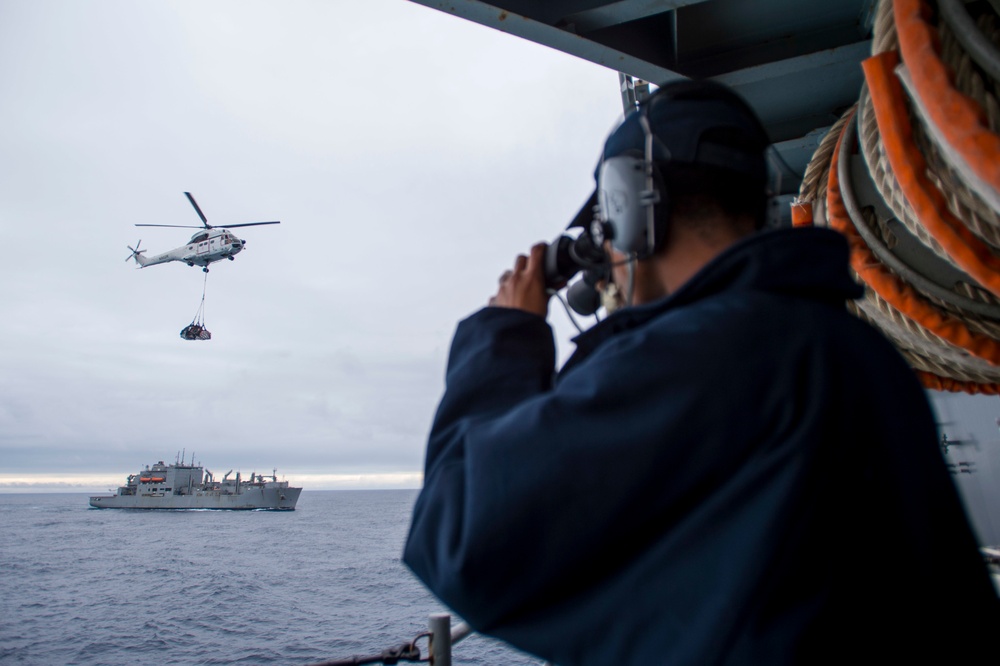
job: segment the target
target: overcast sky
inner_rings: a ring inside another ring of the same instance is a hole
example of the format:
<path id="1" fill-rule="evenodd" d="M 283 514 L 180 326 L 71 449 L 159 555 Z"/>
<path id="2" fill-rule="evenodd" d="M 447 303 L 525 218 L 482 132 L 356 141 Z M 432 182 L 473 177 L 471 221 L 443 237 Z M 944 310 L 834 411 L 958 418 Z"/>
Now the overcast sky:
<path id="1" fill-rule="evenodd" d="M 403 0 L 180 1 L 136 3 L 125 0 L 0 0 L 0 232 L 4 277 L 0 284 L 0 491 L 106 489 L 147 463 L 173 459 L 182 448 L 215 471 L 278 471 L 307 488 L 419 486 L 425 438 L 442 385 L 447 350 L 456 321 L 482 306 L 517 253 L 558 234 L 589 193 L 598 149 L 621 113 L 616 72 Z M 140 240 L 151 255 L 185 244 L 193 229 L 134 228 L 133 224 L 199 224 L 182 192 L 191 190 L 212 225 L 279 219 L 282 225 L 240 229 L 248 248 L 233 261 L 212 265 L 205 309 L 211 342 L 185 342 L 177 334 L 196 315 L 204 274 L 177 262 L 136 271 L 126 248 Z M 571 350 L 569 324 L 552 304 L 561 356 Z"/>

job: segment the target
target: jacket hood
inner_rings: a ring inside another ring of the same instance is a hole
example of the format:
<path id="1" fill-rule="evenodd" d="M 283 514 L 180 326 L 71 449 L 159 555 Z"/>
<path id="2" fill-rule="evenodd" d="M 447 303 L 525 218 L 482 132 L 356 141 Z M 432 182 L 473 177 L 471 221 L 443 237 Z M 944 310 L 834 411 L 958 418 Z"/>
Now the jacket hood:
<path id="1" fill-rule="evenodd" d="M 864 292 L 862 287 L 852 279 L 848 272 L 849 246 L 846 239 L 839 233 L 828 229 L 811 227 L 785 229 L 754 234 L 728 248 L 705 266 L 673 294 L 660 301 L 661 305 L 675 307 L 724 290 L 750 290 L 798 296 L 819 300 L 838 302 L 861 297 Z"/>
<path id="2" fill-rule="evenodd" d="M 859 298 L 864 294 L 863 287 L 854 281 L 848 272 L 849 248 L 847 241 L 840 233 L 824 228 L 809 227 L 785 229 L 755 233 L 729 247 L 707 264 L 673 294 L 646 304 L 621 309 L 574 339 L 578 346 L 590 347 L 609 334 L 637 326 L 664 312 L 702 299 L 724 291 L 756 291 L 800 297 L 833 303 Z"/>

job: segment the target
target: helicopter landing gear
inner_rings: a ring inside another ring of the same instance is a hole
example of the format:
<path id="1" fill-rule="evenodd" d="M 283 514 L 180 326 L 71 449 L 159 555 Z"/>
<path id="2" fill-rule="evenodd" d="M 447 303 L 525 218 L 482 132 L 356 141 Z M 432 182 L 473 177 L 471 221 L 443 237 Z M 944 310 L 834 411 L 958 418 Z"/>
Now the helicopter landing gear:
<path id="1" fill-rule="evenodd" d="M 229 254 L 227 258 L 231 261 L 235 260 L 234 259 L 234 256 Z"/>
<path id="2" fill-rule="evenodd" d="M 208 273 L 209 271 L 208 267 L 205 267 L 202 269 L 204 273 Z"/>

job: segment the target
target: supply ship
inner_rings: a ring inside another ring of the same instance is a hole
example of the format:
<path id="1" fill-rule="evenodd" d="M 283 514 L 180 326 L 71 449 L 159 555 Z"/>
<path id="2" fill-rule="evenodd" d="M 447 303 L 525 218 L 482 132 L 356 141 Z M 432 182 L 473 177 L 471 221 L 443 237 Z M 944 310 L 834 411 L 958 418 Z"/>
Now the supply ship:
<path id="1" fill-rule="evenodd" d="M 232 469 L 218 481 L 212 472 L 193 462 L 186 464 L 182 460 L 168 465 L 161 461 L 127 477 L 127 482 L 112 495 L 90 497 L 89 505 L 96 508 L 149 509 L 294 510 L 302 488 L 289 486 L 289 481 L 278 481 L 275 469 L 270 476 L 252 473 L 249 480 L 242 479 L 239 472 L 231 479 Z"/>

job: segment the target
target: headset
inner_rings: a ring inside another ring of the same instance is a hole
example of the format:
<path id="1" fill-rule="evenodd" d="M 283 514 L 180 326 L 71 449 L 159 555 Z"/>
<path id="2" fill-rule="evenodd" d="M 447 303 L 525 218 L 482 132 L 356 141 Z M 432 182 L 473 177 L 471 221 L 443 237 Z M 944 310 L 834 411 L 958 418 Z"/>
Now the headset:
<path id="1" fill-rule="evenodd" d="M 760 182 L 764 191 L 767 171 L 765 150 L 769 142 L 766 132 L 747 103 L 728 88 L 715 82 L 685 80 L 664 85 L 627 118 L 609 137 L 597 169 L 595 218 L 600 224 L 591 226 L 590 234 L 603 233 L 617 251 L 637 259 L 648 257 L 661 247 L 666 237 L 671 213 L 668 179 L 661 170 L 673 163 L 717 168 L 742 173 Z M 712 131 L 736 132 L 753 147 L 740 146 L 731 142 L 705 136 Z M 652 115 L 658 112 L 660 122 L 655 133 L 652 128 Z M 641 151 L 635 149 L 641 140 Z"/>
<path id="2" fill-rule="evenodd" d="M 657 188 L 655 180 L 663 183 L 662 178 L 654 178 L 658 168 L 653 160 L 653 144 L 656 139 L 651 130 L 648 118 L 649 105 L 637 110 L 639 126 L 643 129 L 643 156 L 621 155 L 602 159 L 597 171 L 595 218 L 588 231 L 595 244 L 600 246 L 606 238 L 613 248 L 629 257 L 642 258 L 652 255 L 665 238 L 669 206 L 669 198 L 665 187 Z M 657 215 L 657 204 L 662 204 L 659 215 Z"/>
<path id="3" fill-rule="evenodd" d="M 584 279 L 571 287 L 568 296 L 572 308 L 580 314 L 593 315 L 601 305 L 595 284 L 609 277 L 611 261 L 604 249 L 604 241 L 609 240 L 613 248 L 629 256 L 645 257 L 653 253 L 665 236 L 664 229 L 666 225 L 665 198 L 655 186 L 656 166 L 653 159 L 653 145 L 655 138 L 648 121 L 648 104 L 633 112 L 641 115 L 637 118 L 643 130 L 644 159 L 624 154 L 606 158 L 602 155 L 595 174 L 597 186 L 594 194 L 570 225 L 585 227 L 577 238 L 562 235 L 549 244 L 545 263 L 546 284 L 554 291 L 581 270 L 585 272 Z M 658 217 L 656 207 L 663 203 Z"/>
<path id="4" fill-rule="evenodd" d="M 769 142 L 766 132 L 749 105 L 727 87 L 711 81 L 683 80 L 663 85 L 620 123 L 607 139 L 595 172 L 596 190 L 569 226 L 584 228 L 576 240 L 564 235 L 552 243 L 546 261 L 546 282 L 552 288 L 565 283 L 578 271 L 586 271 L 585 280 L 591 286 L 598 281 L 597 274 L 609 272 L 611 261 L 603 250 L 605 239 L 613 248 L 624 255 L 629 263 L 649 257 L 661 248 L 668 234 L 672 208 L 667 176 L 663 170 L 673 164 L 713 167 L 741 173 L 760 182 L 763 193 L 767 177 L 765 150 Z M 714 131 L 732 132 L 741 138 L 738 142 L 705 135 Z M 597 304 L 589 314 L 595 313 L 600 301 L 591 298 L 588 302 Z M 576 283 L 578 293 L 585 288 Z"/>

